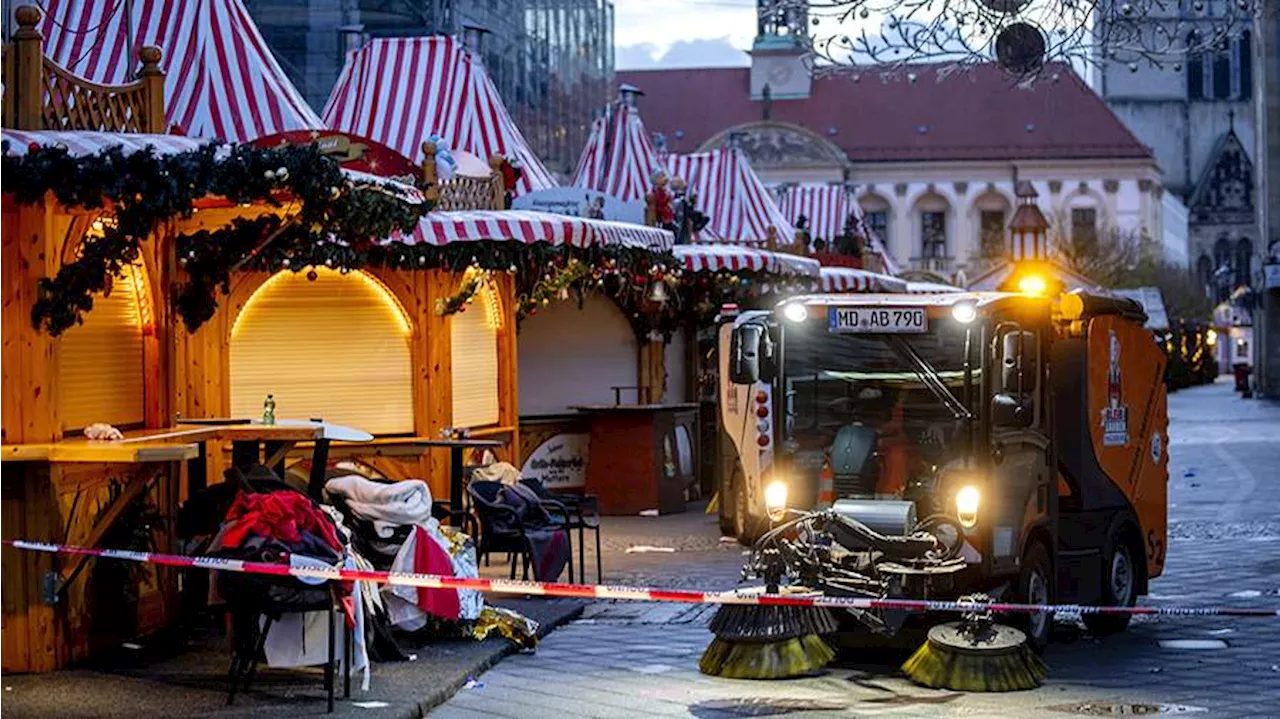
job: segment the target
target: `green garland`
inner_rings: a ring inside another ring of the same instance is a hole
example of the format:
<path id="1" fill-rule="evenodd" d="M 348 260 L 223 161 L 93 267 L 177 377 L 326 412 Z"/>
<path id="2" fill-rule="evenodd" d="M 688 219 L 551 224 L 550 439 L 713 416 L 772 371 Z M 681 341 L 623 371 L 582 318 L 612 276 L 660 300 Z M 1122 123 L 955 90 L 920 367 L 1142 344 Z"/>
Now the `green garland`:
<path id="1" fill-rule="evenodd" d="M 437 298 L 435 311 L 437 315 L 448 316 L 463 311 L 488 279 L 488 271 L 478 271 L 468 275 L 457 292 L 449 298 Z"/>
<path id="2" fill-rule="evenodd" d="M 281 207 L 280 196 L 288 197 L 290 223 L 282 229 L 278 216 L 238 222 L 229 227 L 185 238 L 190 260 L 206 253 L 209 261 L 187 263 L 188 281 L 179 291 L 178 303 L 188 328 L 194 329 L 211 316 L 216 302 L 212 289 L 226 286 L 230 268 L 252 257 L 265 232 L 283 230 L 273 244 L 304 246 L 323 238 L 349 242 L 390 235 L 394 230 L 411 231 L 428 207 L 409 203 L 375 187 L 354 192 L 336 162 L 313 145 L 264 148 L 236 144 L 228 150 L 211 144 L 189 152 L 158 156 L 151 148 L 127 155 L 117 146 L 86 157 L 73 157 L 64 148 L 32 145 L 24 156 L 3 156 L 3 189 L 25 204 L 39 203 L 50 192 L 63 206 L 93 209 L 111 207 L 113 222 L 104 225 L 101 237 L 85 239 L 78 258 L 63 265 L 55 277 L 40 279 L 31 321 L 55 336 L 78 323 L 93 304 L 93 295 L 105 290 L 111 277 L 139 258 L 140 243 L 167 220 L 193 215 L 198 200 L 216 195 L 238 204 L 258 203 Z"/>

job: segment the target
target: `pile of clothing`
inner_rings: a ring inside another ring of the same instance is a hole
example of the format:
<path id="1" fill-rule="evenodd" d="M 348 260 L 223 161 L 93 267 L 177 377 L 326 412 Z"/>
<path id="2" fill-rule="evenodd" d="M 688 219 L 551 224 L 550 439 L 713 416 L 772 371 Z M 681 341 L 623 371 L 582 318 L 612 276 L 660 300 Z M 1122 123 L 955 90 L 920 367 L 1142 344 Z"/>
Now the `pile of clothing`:
<path id="1" fill-rule="evenodd" d="M 234 620 L 239 651 L 254 651 L 252 642 L 268 614 L 277 615 L 271 623 L 263 646 L 269 667 L 310 666 L 327 662 L 330 624 L 338 646 L 342 646 L 344 632 L 353 631 L 354 657 L 351 668 L 363 672 L 363 689 L 369 688 L 369 665 L 364 636 L 368 588 L 360 584 L 223 572 L 217 573 L 216 591 L 227 602 Z M 210 555 L 260 562 L 286 563 L 296 567 L 321 567 L 366 568 L 348 549 L 349 537 L 339 520 L 304 494 L 291 488 L 258 492 L 244 477 L 235 477 L 240 488 L 207 550 Z M 343 610 L 340 615 L 330 611 L 335 600 Z"/>
<path id="2" fill-rule="evenodd" d="M 325 485 L 326 492 L 351 529 L 354 548 L 376 568 L 389 571 L 473 578 L 479 577 L 474 544 L 469 537 L 450 527 L 442 527 L 432 515 L 432 498 L 426 483 L 419 480 L 380 482 L 356 475 L 331 478 Z M 380 592 L 390 623 L 399 630 L 416 631 L 428 625 L 430 620 L 471 623 L 479 619 L 483 608 L 483 597 L 478 591 L 382 585 Z"/>

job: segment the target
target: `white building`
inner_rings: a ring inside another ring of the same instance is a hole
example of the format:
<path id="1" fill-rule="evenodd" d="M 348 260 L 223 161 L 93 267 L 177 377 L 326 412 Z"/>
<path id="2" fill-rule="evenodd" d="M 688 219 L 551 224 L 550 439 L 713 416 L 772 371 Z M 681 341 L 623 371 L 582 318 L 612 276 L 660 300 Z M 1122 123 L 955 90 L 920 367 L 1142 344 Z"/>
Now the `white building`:
<path id="1" fill-rule="evenodd" d="M 755 47 L 752 67 L 619 72 L 619 80 L 642 87 L 646 95 L 639 107 L 648 128 L 668 151 L 686 153 L 737 143 L 765 183 L 833 182 L 850 184 L 870 226 L 880 234 L 898 265 L 950 281 L 961 270 L 970 277 L 1005 251 L 1017 180 L 1031 181 L 1039 193 L 1041 207 L 1058 232 L 1082 238 L 1107 236 L 1112 229 L 1160 242 L 1171 260 L 1187 263 L 1187 210 L 1166 191 L 1155 156 L 1074 72 L 1064 66 L 1051 69 L 1051 78 L 1028 88 L 1014 87 L 1008 75 L 991 65 L 946 77 L 940 66 L 922 65 L 891 73 L 869 70 L 857 75 L 813 76 L 786 31 L 767 28 Z"/>

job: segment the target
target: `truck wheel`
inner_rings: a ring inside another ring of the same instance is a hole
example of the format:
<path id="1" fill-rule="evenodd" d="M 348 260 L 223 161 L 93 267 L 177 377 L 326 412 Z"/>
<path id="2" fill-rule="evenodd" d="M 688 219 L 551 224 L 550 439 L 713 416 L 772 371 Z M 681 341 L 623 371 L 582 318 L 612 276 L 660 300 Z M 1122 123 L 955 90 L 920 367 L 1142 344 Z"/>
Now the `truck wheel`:
<path id="1" fill-rule="evenodd" d="M 1018 579 L 1016 598 L 1019 603 L 1036 604 L 1051 604 L 1055 595 L 1053 588 L 1053 572 L 1048 550 L 1038 540 L 1029 546 L 1022 557 L 1020 573 Z M 1051 613 L 1021 614 L 1013 623 L 1027 635 L 1028 645 L 1037 653 L 1041 653 L 1049 643 L 1052 627 L 1053 617 Z"/>
<path id="2" fill-rule="evenodd" d="M 1139 567 L 1135 564 L 1131 548 L 1122 535 L 1111 539 L 1111 546 L 1105 570 L 1102 601 L 1103 606 L 1131 607 L 1136 605 Z M 1131 614 L 1091 614 L 1087 613 L 1082 615 L 1082 619 L 1087 629 L 1095 636 L 1104 636 L 1119 633 L 1126 629 L 1131 619 Z"/>

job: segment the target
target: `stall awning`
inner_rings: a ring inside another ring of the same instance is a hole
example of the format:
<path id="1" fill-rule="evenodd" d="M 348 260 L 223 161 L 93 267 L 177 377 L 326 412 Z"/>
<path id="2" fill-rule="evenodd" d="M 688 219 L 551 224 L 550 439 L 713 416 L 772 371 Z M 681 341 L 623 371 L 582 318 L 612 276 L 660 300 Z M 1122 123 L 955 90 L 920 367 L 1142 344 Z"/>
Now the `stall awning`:
<path id="1" fill-rule="evenodd" d="M 5 145 L 5 154 L 12 156 L 24 156 L 35 146 L 65 148 L 71 157 L 86 157 L 113 148 L 118 148 L 126 156 L 149 149 L 161 157 L 196 151 L 212 142 L 206 139 L 169 135 L 116 133 L 78 131 L 24 131 L 4 129 L 0 131 L 0 139 Z M 341 168 L 349 183 L 356 188 L 376 188 L 390 193 L 402 201 L 418 205 L 425 200 L 422 193 L 414 186 L 363 172 Z M 225 158 L 231 151 L 231 145 L 218 144 L 215 157 Z"/>
<path id="2" fill-rule="evenodd" d="M 325 127 L 281 69 L 240 0 L 135 0 L 131 4 L 113 0 L 47 0 L 41 4 L 46 14 L 41 24 L 46 55 L 72 73 L 101 84 L 129 83 L 137 66 L 137 53 L 143 46 L 158 46 L 163 50 L 162 65 L 165 75 L 166 122 L 180 127 L 186 135 L 242 142 L 284 131 Z M 133 48 L 127 47 L 132 32 Z"/>
<path id="3" fill-rule="evenodd" d="M 708 224 L 701 234 L 703 240 L 735 244 L 762 244 L 768 239 L 768 227 L 776 229 L 778 245 L 791 245 L 795 243 L 794 229 L 778 207 L 772 196 L 751 168 L 742 152 L 735 149 L 720 149 L 714 151 L 680 155 L 669 155 L 666 168 L 672 177 L 683 178 L 691 191 L 697 194 L 698 209 L 708 217 Z"/>
<path id="4" fill-rule="evenodd" d="M 676 245 L 672 251 L 683 263 L 686 270 L 693 271 L 746 270 L 778 274 L 818 277 L 820 266 L 816 260 L 791 254 L 761 250 L 742 246 L 712 244 Z"/>
<path id="5" fill-rule="evenodd" d="M 602 246 L 618 246 L 659 251 L 671 249 L 674 239 L 672 233 L 666 230 L 634 224 L 594 220 L 530 211 L 458 211 L 428 213 L 411 235 L 393 235 L 386 242 L 440 245 L 456 242 L 491 241 L 510 241 L 532 244 L 539 242 L 577 247 Z"/>
<path id="6" fill-rule="evenodd" d="M 514 157 L 523 167 L 523 177 L 516 187 L 516 194 L 555 187 L 557 183 L 531 149 L 509 113 L 483 66 L 455 38 L 440 36 L 408 38 L 379 38 L 350 53 L 322 114 L 329 127 L 375 139 L 419 163 L 423 159 L 422 144 L 432 137 L 439 137 L 448 148 L 468 152 L 486 160 L 495 153 Z"/>
<path id="7" fill-rule="evenodd" d="M 822 290 L 829 293 L 860 292 L 904 293 L 908 291 L 908 283 L 898 278 L 890 276 L 853 268 L 835 267 L 821 267 Z"/>
<path id="8" fill-rule="evenodd" d="M 861 220 L 864 214 L 852 194 L 843 184 L 811 183 L 802 183 L 793 185 L 781 185 L 776 188 L 779 208 L 789 223 L 796 226 L 801 216 L 805 217 L 811 238 L 822 238 L 828 242 L 842 234 L 849 215 L 853 214 Z M 891 274 L 898 274 L 898 267 L 884 245 L 883 238 L 867 231 L 870 248 L 881 255 L 886 270 Z"/>
<path id="9" fill-rule="evenodd" d="M 592 131 L 579 162 L 573 181 L 574 186 L 593 190 L 615 197 L 624 202 L 643 201 L 651 186 L 651 177 L 662 165 L 658 160 L 650 139 L 637 110 L 620 101 L 606 107 L 604 115 L 593 123 Z"/>

